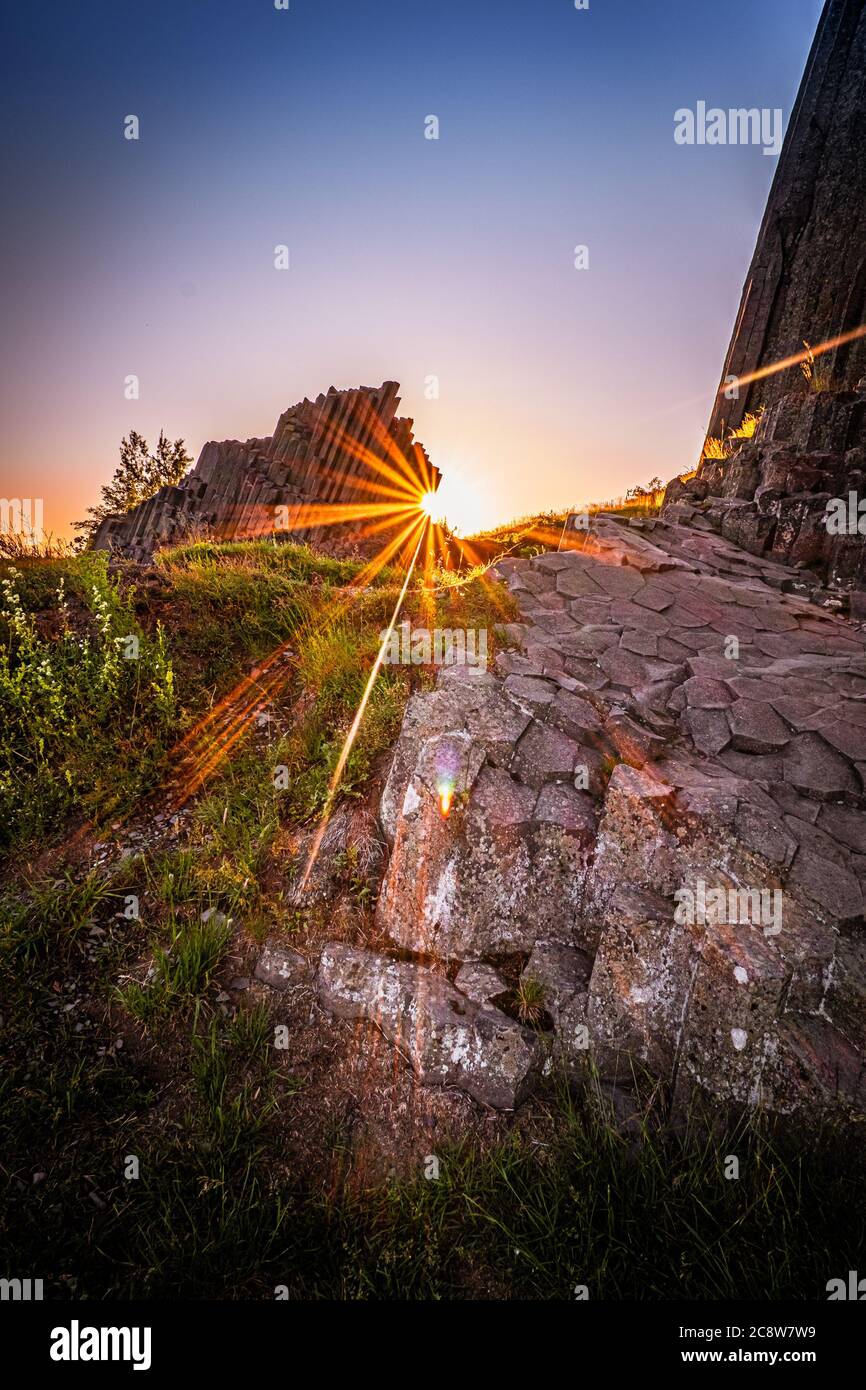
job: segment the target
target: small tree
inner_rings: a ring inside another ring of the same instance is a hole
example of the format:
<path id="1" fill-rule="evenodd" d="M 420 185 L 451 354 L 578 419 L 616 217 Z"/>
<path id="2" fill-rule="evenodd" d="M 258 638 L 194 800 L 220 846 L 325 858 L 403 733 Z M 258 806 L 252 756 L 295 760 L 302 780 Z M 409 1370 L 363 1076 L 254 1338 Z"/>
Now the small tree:
<path id="1" fill-rule="evenodd" d="M 187 454 L 184 440 L 180 438 L 171 443 L 161 430 L 156 451 L 151 455 L 145 438 L 133 430 L 120 443 L 120 462 L 110 482 L 102 487 L 98 505 L 88 508 L 86 519 L 73 524 L 78 533 L 77 544 L 80 549 L 86 549 L 103 519 L 108 516 L 125 513 L 152 496 L 163 486 L 176 484 L 184 475 L 193 459 Z"/>

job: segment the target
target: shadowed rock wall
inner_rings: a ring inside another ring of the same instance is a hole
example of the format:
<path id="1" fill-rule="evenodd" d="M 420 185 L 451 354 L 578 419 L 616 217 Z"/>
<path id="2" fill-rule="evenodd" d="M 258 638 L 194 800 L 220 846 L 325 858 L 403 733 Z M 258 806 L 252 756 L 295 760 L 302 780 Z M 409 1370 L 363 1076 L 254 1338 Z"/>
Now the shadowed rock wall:
<path id="1" fill-rule="evenodd" d="M 862 325 L 866 319 L 866 43 L 866 0 L 828 0 L 815 38 L 788 129 L 743 294 L 708 433 L 720 437 L 725 427 L 737 426 L 748 410 L 771 405 L 799 379 L 798 366 L 742 388 L 737 401 L 727 400 L 722 392 L 729 377 L 742 377 L 800 351 L 806 339 L 814 346 Z M 821 357 L 818 368 L 840 386 L 853 386 L 866 371 L 866 339 L 861 339 Z"/>

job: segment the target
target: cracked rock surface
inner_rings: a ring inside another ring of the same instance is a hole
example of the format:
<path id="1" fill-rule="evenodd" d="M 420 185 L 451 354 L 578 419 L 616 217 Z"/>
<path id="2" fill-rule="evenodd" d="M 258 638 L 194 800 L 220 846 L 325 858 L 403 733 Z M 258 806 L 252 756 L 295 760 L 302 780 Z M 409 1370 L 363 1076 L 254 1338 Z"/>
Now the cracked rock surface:
<path id="1" fill-rule="evenodd" d="M 380 820 L 391 850 L 376 921 L 393 946 L 474 982 L 466 994 L 434 971 L 420 994 L 418 966 L 376 957 L 379 986 L 361 985 L 352 1016 L 380 1017 L 384 977 L 390 1018 L 409 1017 L 399 999 L 416 998 L 414 1018 L 436 1061 L 413 1060 L 420 1076 L 448 1080 L 480 1096 L 481 1085 L 441 1058 L 436 1028 L 455 993 L 466 1002 L 469 1037 L 496 1015 L 513 1027 L 520 1065 L 483 1092 L 517 1104 L 541 1070 L 524 1030 L 483 999 L 466 961 L 498 968 L 517 954 L 542 988 L 552 1054 L 577 1067 L 589 1058 L 611 1081 L 643 1067 L 685 1102 L 695 1088 L 729 1102 L 790 1111 L 808 1105 L 858 1112 L 866 1108 L 864 886 L 866 882 L 866 646 L 861 628 L 789 591 L 792 571 L 774 559 L 747 553 L 722 536 L 659 520 L 636 529 L 601 516 L 574 550 L 500 561 L 495 572 L 518 599 L 524 622 L 508 629 L 515 648 L 498 654 L 495 674 L 445 667 L 434 691 L 412 696 L 382 799 Z M 444 774 L 455 784 L 454 807 L 443 817 L 436 790 Z M 393 1037 L 405 1037 L 404 1024 L 388 1022 Z"/>
<path id="2" fill-rule="evenodd" d="M 531 1090 L 543 1059 L 541 1044 L 533 1034 L 490 1004 L 480 1004 L 450 984 L 443 975 L 421 966 L 341 943 L 331 943 L 323 950 L 318 973 L 319 998 L 325 1007 L 341 1018 L 372 1020 L 410 1063 L 424 1085 L 455 1085 L 483 1103 L 499 1109 L 513 1109 Z"/>

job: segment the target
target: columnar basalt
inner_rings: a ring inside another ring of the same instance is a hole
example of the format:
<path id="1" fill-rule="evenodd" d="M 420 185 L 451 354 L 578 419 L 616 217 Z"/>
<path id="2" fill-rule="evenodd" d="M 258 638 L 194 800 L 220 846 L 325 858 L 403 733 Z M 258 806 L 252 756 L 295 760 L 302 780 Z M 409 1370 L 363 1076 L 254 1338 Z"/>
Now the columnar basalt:
<path id="1" fill-rule="evenodd" d="M 378 902 L 377 924 L 398 958 L 409 952 L 429 970 L 454 972 L 458 992 L 467 969 L 513 975 L 516 957 L 541 998 L 551 1065 L 579 1074 L 589 1060 L 606 1084 L 626 1084 L 646 1070 L 680 1107 L 698 1091 L 732 1105 L 866 1113 L 866 979 L 863 926 L 866 909 L 866 643 L 861 629 L 787 591 L 794 572 L 787 565 L 681 523 L 649 520 L 633 527 L 599 516 L 577 550 L 500 561 L 496 569 L 522 607 L 521 649 L 498 653 L 495 672 L 443 671 L 435 690 L 412 695 L 379 812 L 391 854 Z M 436 782 L 444 765 L 457 768 L 455 807 L 443 818 Z M 375 1019 L 377 1005 L 360 1001 L 358 1014 Z"/>
<path id="2" fill-rule="evenodd" d="M 364 508 L 376 521 L 386 519 L 381 507 L 393 504 L 397 525 L 397 509 L 417 503 L 423 493 L 436 490 L 440 475 L 413 434 L 413 420 L 397 416 L 399 383 L 388 380 L 379 387 L 336 390 L 333 386 L 314 401 L 306 399 L 282 413 L 271 437 L 205 443 L 194 469 L 177 486 L 166 487 L 125 515 L 108 517 L 101 523 L 93 542 L 95 549 L 108 549 L 135 560 L 149 559 L 156 547 L 204 533 L 224 540 L 293 535 L 313 542 L 327 535 L 359 535 L 365 522 L 342 508 Z M 321 508 L 332 508 L 335 526 Z M 393 494 L 405 492 L 405 502 Z"/>
<path id="3" fill-rule="evenodd" d="M 866 127 L 866 0 L 828 0 L 815 38 L 788 129 L 744 289 L 709 430 L 714 437 L 739 424 L 745 412 L 773 404 L 792 386 L 791 370 L 744 383 L 737 393 L 725 388 L 799 352 L 805 339 L 814 346 L 851 333 L 866 322 L 866 162 L 862 157 Z M 820 360 L 820 372 L 839 386 L 853 386 L 866 372 L 866 337 L 844 342 Z"/>
<path id="4" fill-rule="evenodd" d="M 862 152 L 866 123 L 866 0 L 827 0 L 791 118 L 749 271 L 708 430 L 708 438 L 728 439 L 727 458 L 704 457 L 689 482 L 674 479 L 667 489 L 663 514 L 720 533 L 756 554 L 765 554 L 803 569 L 803 588 L 860 591 L 866 586 L 866 546 L 856 524 L 844 531 L 827 525 L 828 505 L 853 493 L 862 499 L 866 456 L 866 178 Z M 747 413 L 764 413 L 755 437 L 742 443 L 729 438 Z M 831 346 L 806 364 L 806 380 L 797 357 L 808 347 Z M 866 599 L 854 602 L 857 613 L 866 612 Z"/>
<path id="5" fill-rule="evenodd" d="M 738 445 L 725 460 L 705 459 L 694 479 L 669 483 L 662 512 L 664 519 L 716 531 L 754 554 L 792 565 L 799 573 L 790 575 L 790 583 L 804 593 L 810 591 L 818 602 L 848 602 L 859 617 L 866 612 L 866 517 L 859 514 L 860 503 L 866 496 L 866 388 L 852 391 L 792 392 L 782 396 L 764 414 L 753 438 Z"/>

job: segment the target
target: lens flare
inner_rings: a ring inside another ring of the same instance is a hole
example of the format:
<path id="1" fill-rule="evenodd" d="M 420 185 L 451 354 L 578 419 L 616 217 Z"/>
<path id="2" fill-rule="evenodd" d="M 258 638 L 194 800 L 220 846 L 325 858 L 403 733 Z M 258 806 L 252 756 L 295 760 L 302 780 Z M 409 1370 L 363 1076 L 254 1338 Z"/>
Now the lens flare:
<path id="1" fill-rule="evenodd" d="M 443 781 L 438 784 L 437 788 L 440 811 L 443 819 L 447 819 L 451 809 L 453 801 L 454 790 L 452 782 Z"/>
<path id="2" fill-rule="evenodd" d="M 436 502 L 436 496 L 435 492 L 427 492 L 422 495 L 419 503 L 420 509 L 429 519 L 433 519 Z"/>

